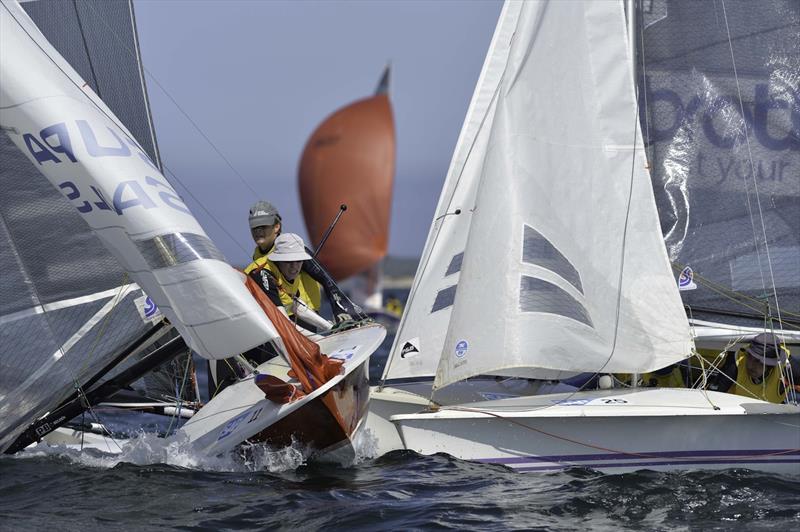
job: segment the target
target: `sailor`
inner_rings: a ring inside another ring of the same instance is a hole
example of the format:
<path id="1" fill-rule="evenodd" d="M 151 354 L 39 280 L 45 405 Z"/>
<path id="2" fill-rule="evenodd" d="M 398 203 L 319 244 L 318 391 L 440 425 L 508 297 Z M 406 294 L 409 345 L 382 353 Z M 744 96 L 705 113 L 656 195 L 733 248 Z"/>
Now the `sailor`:
<path id="1" fill-rule="evenodd" d="M 276 207 L 266 201 L 258 201 L 250 209 L 248 219 L 252 237 L 256 245 L 253 255 L 253 262 L 268 255 L 272 249 L 275 239 L 280 235 L 282 227 L 281 217 Z"/>
<path id="2" fill-rule="evenodd" d="M 247 273 L 258 283 L 276 306 L 283 308 L 288 316 L 305 328 L 316 332 L 330 329 L 332 324 L 317 314 L 321 307 L 321 286 L 308 272 L 302 270 L 304 262 L 312 258 L 307 252 L 302 237 L 292 233 L 285 233 L 277 237 L 268 256 L 257 259 Z"/>
<path id="3" fill-rule="evenodd" d="M 783 380 L 783 370 L 789 359 L 789 352 L 782 341 L 777 335 L 769 333 L 762 333 L 753 338 L 748 347 L 739 350 L 735 355 L 731 352 L 727 353 L 719 374 L 710 381 L 709 389 L 731 393 L 750 398 L 755 398 L 774 403 L 783 403 L 786 398 L 786 387 Z"/>

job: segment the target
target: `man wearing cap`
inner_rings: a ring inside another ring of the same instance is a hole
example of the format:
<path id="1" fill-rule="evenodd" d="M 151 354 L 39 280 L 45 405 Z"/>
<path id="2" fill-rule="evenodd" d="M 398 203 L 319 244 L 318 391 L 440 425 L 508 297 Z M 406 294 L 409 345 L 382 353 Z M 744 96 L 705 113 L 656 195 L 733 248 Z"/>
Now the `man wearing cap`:
<path id="1" fill-rule="evenodd" d="M 256 245 L 253 255 L 253 262 L 261 258 L 267 256 L 272 249 L 275 240 L 280 233 L 282 228 L 281 217 L 277 209 L 270 203 L 266 201 L 257 201 L 250 210 L 248 219 L 252 237 Z"/>
<path id="2" fill-rule="evenodd" d="M 275 305 L 285 310 L 288 316 L 296 320 L 302 326 L 313 331 L 330 329 L 332 324 L 317 314 L 321 306 L 321 285 L 306 272 L 302 270 L 304 262 L 312 258 L 306 251 L 302 237 L 292 233 L 284 233 L 275 238 L 271 251 L 268 256 L 257 259 L 246 272 L 259 283 Z"/>
<path id="3" fill-rule="evenodd" d="M 783 381 L 782 374 L 789 357 L 789 353 L 779 336 L 769 333 L 765 333 L 755 336 L 748 347 L 739 350 L 737 354 L 728 353 L 720 369 L 721 375 L 708 387 L 714 390 L 731 393 L 750 398 L 755 398 L 774 403 L 783 403 L 786 398 L 786 388 Z"/>

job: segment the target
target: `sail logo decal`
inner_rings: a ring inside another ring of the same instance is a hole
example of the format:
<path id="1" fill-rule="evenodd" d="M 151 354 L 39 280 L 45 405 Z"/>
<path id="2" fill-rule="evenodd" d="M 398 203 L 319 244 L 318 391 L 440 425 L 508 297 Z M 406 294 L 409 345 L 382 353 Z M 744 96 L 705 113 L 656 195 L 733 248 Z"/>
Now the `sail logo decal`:
<path id="1" fill-rule="evenodd" d="M 144 317 L 150 319 L 158 312 L 158 308 L 148 295 L 145 300 L 144 305 Z"/>
<path id="2" fill-rule="evenodd" d="M 580 274 L 570 261 L 543 235 L 528 225 L 524 225 L 524 230 L 522 252 L 522 262 L 544 268 L 555 273 L 571 284 L 580 293 L 584 295 Z"/>
<path id="3" fill-rule="evenodd" d="M 356 345 L 351 347 L 342 347 L 333 352 L 328 355 L 329 358 L 335 359 L 343 361 L 347 361 L 351 359 L 355 354 L 360 347 L 360 345 Z"/>
<path id="4" fill-rule="evenodd" d="M 419 338 L 415 337 L 410 340 L 406 341 L 401 350 L 400 355 L 401 358 L 410 358 L 418 356 L 420 354 L 419 347 Z"/>
<path id="5" fill-rule="evenodd" d="M 133 301 L 138 311 L 140 316 L 144 322 L 154 323 L 162 319 L 163 315 L 160 310 L 150 297 L 145 294 Z"/>
<path id="6" fill-rule="evenodd" d="M 678 287 L 680 291 L 685 291 L 697 289 L 697 285 L 695 284 L 693 279 L 694 275 L 693 271 L 691 267 L 687 266 L 681 272 L 679 276 L 678 283 Z"/>
<path id="7" fill-rule="evenodd" d="M 469 348 L 469 344 L 467 340 L 459 340 L 456 344 L 454 351 L 456 357 L 460 359 L 465 357 Z"/>
<path id="8" fill-rule="evenodd" d="M 556 285 L 538 278 L 527 276 L 522 276 L 520 284 L 520 311 L 554 314 L 574 320 L 593 328 L 593 323 L 588 311 L 582 304 L 566 291 Z"/>

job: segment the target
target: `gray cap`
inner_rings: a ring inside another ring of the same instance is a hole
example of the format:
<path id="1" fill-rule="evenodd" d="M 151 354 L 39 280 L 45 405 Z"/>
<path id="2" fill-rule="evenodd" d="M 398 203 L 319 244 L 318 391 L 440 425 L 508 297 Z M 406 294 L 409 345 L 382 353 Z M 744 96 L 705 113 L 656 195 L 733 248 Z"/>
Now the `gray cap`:
<path id="1" fill-rule="evenodd" d="M 281 221 L 281 218 L 276 207 L 266 201 L 259 201 L 251 207 L 249 214 L 249 224 L 251 229 L 260 226 L 269 226 Z"/>
<path id="2" fill-rule="evenodd" d="M 786 353 L 778 347 L 784 343 L 777 335 L 770 333 L 763 333 L 754 337 L 750 344 L 745 350 L 752 356 L 767 366 L 775 366 L 781 363 L 785 363 L 787 358 Z"/>
<path id="3" fill-rule="evenodd" d="M 274 262 L 283 262 L 302 261 L 311 259 L 311 256 L 306 252 L 304 243 L 302 239 L 299 235 L 291 233 L 285 233 L 278 236 L 275 240 L 273 249 L 268 258 Z"/>

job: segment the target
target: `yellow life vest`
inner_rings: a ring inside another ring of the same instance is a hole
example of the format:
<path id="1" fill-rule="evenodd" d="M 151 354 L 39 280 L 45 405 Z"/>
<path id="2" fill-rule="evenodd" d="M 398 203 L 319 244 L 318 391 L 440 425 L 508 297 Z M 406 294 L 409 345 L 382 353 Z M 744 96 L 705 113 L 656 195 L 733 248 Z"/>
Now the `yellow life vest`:
<path id="1" fill-rule="evenodd" d="M 781 377 L 781 371 L 782 365 L 772 367 L 761 383 L 754 383 L 746 370 L 746 359 L 747 355 L 744 350 L 740 350 L 736 358 L 737 376 L 736 383 L 731 392 L 738 395 L 750 398 L 756 398 L 773 403 L 783 403 L 786 397 L 785 388 L 782 384 Z"/>
<path id="2" fill-rule="evenodd" d="M 672 369 L 672 371 L 664 375 L 659 375 L 653 372 L 642 375 L 642 381 L 645 386 L 649 386 L 673 388 L 683 388 L 685 387 L 683 375 L 677 366 Z"/>
<path id="3" fill-rule="evenodd" d="M 256 261 L 261 258 L 267 256 L 271 253 L 274 248 L 274 243 L 267 252 L 262 252 L 259 246 L 256 246 L 252 256 L 253 261 Z"/>
<path id="4" fill-rule="evenodd" d="M 282 303 L 288 314 L 293 314 L 292 307 L 293 298 L 296 296 L 311 309 L 315 311 L 319 310 L 321 306 L 321 292 L 319 283 L 305 272 L 301 271 L 294 280 L 293 282 L 289 282 L 283 275 L 275 263 L 264 255 L 252 263 L 244 270 L 245 274 L 249 274 L 253 271 L 259 269 L 265 269 L 271 272 L 278 285 L 278 292 Z"/>

